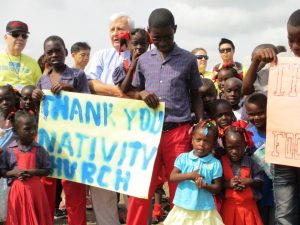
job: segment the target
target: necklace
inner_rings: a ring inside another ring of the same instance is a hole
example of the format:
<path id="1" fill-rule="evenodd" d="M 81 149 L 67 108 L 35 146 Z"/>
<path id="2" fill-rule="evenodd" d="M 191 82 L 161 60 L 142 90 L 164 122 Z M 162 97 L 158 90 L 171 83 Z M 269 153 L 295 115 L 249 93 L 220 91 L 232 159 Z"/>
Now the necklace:
<path id="1" fill-rule="evenodd" d="M 16 62 L 18 63 L 12 61 L 8 53 L 7 54 L 7 55 L 9 59 L 10 63 L 14 70 L 15 74 L 16 74 L 18 79 L 19 79 L 19 74 L 21 66 L 21 54 L 19 57 L 19 62 Z"/>

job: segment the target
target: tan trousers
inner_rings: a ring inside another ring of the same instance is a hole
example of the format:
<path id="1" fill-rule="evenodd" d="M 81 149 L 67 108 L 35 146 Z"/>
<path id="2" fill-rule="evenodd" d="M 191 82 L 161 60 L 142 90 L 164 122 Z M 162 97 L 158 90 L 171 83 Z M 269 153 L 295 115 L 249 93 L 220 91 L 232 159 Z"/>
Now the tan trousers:
<path id="1" fill-rule="evenodd" d="M 117 194 L 114 192 L 99 188 L 90 186 L 90 189 L 93 207 L 94 212 L 96 217 L 96 221 L 97 225 L 120 225 L 118 214 L 117 201 Z"/>

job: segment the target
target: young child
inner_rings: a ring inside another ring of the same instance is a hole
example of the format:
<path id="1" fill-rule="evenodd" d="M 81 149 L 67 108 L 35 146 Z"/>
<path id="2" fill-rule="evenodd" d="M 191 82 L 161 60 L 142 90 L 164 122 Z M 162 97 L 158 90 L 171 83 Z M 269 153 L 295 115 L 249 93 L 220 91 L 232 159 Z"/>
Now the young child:
<path id="1" fill-rule="evenodd" d="M 299 224 L 300 218 L 299 210 L 300 210 L 299 184 L 300 182 L 300 168 L 298 167 L 287 166 L 283 165 L 273 164 L 273 186 L 274 190 L 275 210 L 275 224 L 290 225 Z M 277 56 L 291 56 L 300 57 L 300 9 L 296 9 L 290 16 L 287 22 L 287 34 L 289 46 L 292 52 L 290 53 L 282 53 Z M 252 62 L 249 68 L 249 72 L 246 77 L 250 74 L 255 74 L 256 69 L 259 63 L 262 62 L 268 63 L 277 61 L 276 51 L 272 48 L 264 48 L 254 54 Z"/>
<path id="2" fill-rule="evenodd" d="M 128 92 L 128 90 L 132 87 L 131 85 L 133 78 L 134 77 L 138 59 L 139 59 L 139 56 L 146 52 L 149 47 L 151 43 L 150 37 L 146 30 L 140 28 L 136 28 L 131 31 L 130 36 L 129 51 L 130 49 L 131 59 L 130 57 L 131 62 L 130 63 L 128 59 L 125 59 L 123 63 L 116 68 L 113 75 L 113 81 L 115 85 L 119 85 L 120 89 L 124 92 Z"/>
<path id="3" fill-rule="evenodd" d="M 230 125 L 231 125 L 235 118 L 232 108 L 228 101 L 224 99 L 217 99 L 211 106 L 210 108 L 211 112 L 211 116 L 214 121 L 215 121 L 217 126 L 218 126 L 219 132 L 221 135 L 222 138 L 224 131 L 225 130 L 223 129 Z"/>
<path id="4" fill-rule="evenodd" d="M 6 165 L 4 175 L 8 178 L 7 183 L 11 187 L 9 192 L 8 201 L 7 220 L 6 224 L 11 225 L 51 225 L 52 221 L 50 209 L 45 191 L 43 185 L 40 180 L 40 176 L 47 176 L 51 171 L 50 159 L 49 155 L 45 149 L 37 143 L 34 140 L 37 134 L 37 124 L 34 115 L 26 111 L 18 111 L 11 118 L 13 130 L 17 137 L 17 139 L 4 149 Z"/>
<path id="5" fill-rule="evenodd" d="M 243 121 L 237 121 L 225 129 L 225 134 L 223 138 L 223 144 L 226 150 L 227 154 L 221 158 L 224 173 L 223 175 L 224 179 L 225 197 L 222 204 L 221 214 L 225 225 L 263 225 L 257 208 L 256 201 L 258 197 L 254 191 L 254 188 L 260 188 L 263 182 L 263 173 L 259 166 L 249 156 L 245 155 L 246 149 L 248 145 L 252 146 L 250 134 L 245 129 L 246 123 Z"/>
<path id="6" fill-rule="evenodd" d="M 224 136 L 225 128 L 231 125 L 234 120 L 235 122 L 235 117 L 231 106 L 227 100 L 221 99 L 216 99 L 211 106 L 211 117 L 215 122 L 218 128 L 219 137 L 217 141 L 217 145 L 213 150 L 213 154 L 216 158 L 220 159 L 225 153 L 224 149 L 223 148 L 222 137 Z M 218 201 L 220 200 L 219 198 Z"/>
<path id="7" fill-rule="evenodd" d="M 49 64 L 46 60 L 46 58 L 44 54 L 40 56 L 37 61 L 40 68 L 42 72 L 42 74 L 46 74 L 50 69 L 50 65 Z"/>
<path id="8" fill-rule="evenodd" d="M 254 93 L 246 97 L 245 106 L 250 122 L 255 126 L 251 126 L 248 130 L 253 133 L 252 139 L 254 143 L 254 147 L 251 149 L 253 154 L 260 147 L 265 144 L 266 140 L 266 126 L 267 116 L 266 112 L 267 106 L 267 98 L 264 94 L 260 93 Z M 273 186 L 272 180 L 271 180 L 264 171 L 264 182 L 263 186 L 261 190 L 262 195 L 262 199 L 258 201 L 259 210 L 262 220 L 265 225 L 270 225 L 274 224 L 274 209 Z M 270 170 L 266 172 L 270 174 Z"/>
<path id="9" fill-rule="evenodd" d="M 32 85 L 27 85 L 23 87 L 21 91 L 20 108 L 23 109 L 27 110 L 27 111 L 31 110 L 32 112 L 36 113 L 37 111 L 36 105 L 32 98 L 32 94 L 36 87 Z"/>
<path id="10" fill-rule="evenodd" d="M 11 85 L 6 85 L 4 86 L 0 86 L 0 151 L 2 151 L 0 154 L 0 160 L 2 157 L 2 163 L 0 164 L 0 168 L 5 167 L 4 160 L 4 156 L 3 149 L 16 139 L 12 129 L 11 124 L 8 118 L 16 109 L 15 107 L 16 103 L 16 98 L 15 93 Z M 0 224 L 6 220 L 7 208 L 7 201 L 8 193 L 9 189 L 5 178 L 1 178 L 1 170 L 0 172 Z"/>
<path id="11" fill-rule="evenodd" d="M 58 94 L 61 91 L 68 91 L 84 93 L 90 93 L 85 73 L 82 70 L 70 68 L 65 64 L 65 59 L 67 55 L 67 51 L 63 39 L 57 36 L 49 36 L 44 42 L 44 52 L 47 62 L 50 64 L 51 68 L 48 72 L 41 77 L 36 88 L 33 92 L 33 99 L 40 100 L 43 96 L 42 89 L 50 89 L 54 94 Z M 86 225 L 86 215 L 85 211 L 86 207 L 86 186 L 82 184 L 65 180 L 62 180 L 62 185 L 65 192 L 66 206 L 68 213 L 68 224 L 73 225 Z M 52 214 L 54 218 L 56 179 L 47 178 L 43 180 L 49 200 Z"/>
<path id="12" fill-rule="evenodd" d="M 190 136 L 187 131 L 190 129 L 191 115 L 191 109 L 193 109 L 197 120 L 203 118 L 202 99 L 198 90 L 202 83 L 199 74 L 196 59 L 194 55 L 187 51 L 178 47 L 174 41 L 174 36 L 177 28 L 173 14 L 167 9 L 163 8 L 159 8 L 152 11 L 148 20 L 148 30 L 156 48 L 142 54 L 139 58 L 135 75 L 132 84 L 138 91 L 139 96 L 150 108 L 157 108 L 161 101 L 165 103 L 165 115 L 162 134 L 155 161 L 148 195 L 149 199 L 142 199 L 134 197 L 130 197 L 128 203 L 127 224 L 134 225 L 144 225 L 148 224 L 150 203 L 158 184 L 157 178 L 161 173 L 162 166 L 164 166 L 168 179 L 173 167 L 174 161 L 179 154 L 187 151 L 190 147 Z M 176 190 L 177 184 L 168 182 L 170 192 L 170 201 L 171 203 Z"/>
<path id="13" fill-rule="evenodd" d="M 220 161 L 214 158 L 211 153 L 215 145 L 218 134 L 217 127 L 213 125 L 210 121 L 204 121 L 193 127 L 192 136 L 192 142 L 193 150 L 187 153 L 180 154 L 175 161 L 174 167 L 170 176 L 170 180 L 173 182 L 179 182 L 173 202 L 174 206 L 164 222 L 164 225 L 187 225 L 185 224 L 193 225 L 199 224 L 212 225 L 223 224 L 222 220 L 216 209 L 213 197 L 213 194 L 218 194 L 221 189 L 221 185 L 222 169 Z"/>
<path id="14" fill-rule="evenodd" d="M 211 106 L 217 98 L 217 91 L 214 84 L 212 80 L 207 78 L 202 78 L 202 81 L 203 85 L 199 88 L 199 92 L 201 93 L 204 109 L 204 118 L 206 119 L 211 118 L 211 114 L 210 109 Z"/>
<path id="15" fill-rule="evenodd" d="M 217 96 L 221 99 L 225 97 L 223 95 L 224 91 L 224 85 L 226 80 L 232 77 L 236 77 L 242 80 L 242 75 L 240 74 L 238 74 L 236 67 L 235 69 L 235 64 L 223 64 L 221 68 L 218 71 L 218 72 L 213 78 L 214 81 L 217 81 L 219 92 L 219 96 Z"/>
<path id="16" fill-rule="evenodd" d="M 243 102 L 241 90 L 242 86 L 242 82 L 240 79 L 233 77 L 228 79 L 227 79 L 224 85 L 224 99 L 226 99 L 230 104 L 232 106 L 233 112 L 237 120 L 243 119 L 242 120 L 248 121 L 246 111 L 243 105 L 244 102 Z"/>

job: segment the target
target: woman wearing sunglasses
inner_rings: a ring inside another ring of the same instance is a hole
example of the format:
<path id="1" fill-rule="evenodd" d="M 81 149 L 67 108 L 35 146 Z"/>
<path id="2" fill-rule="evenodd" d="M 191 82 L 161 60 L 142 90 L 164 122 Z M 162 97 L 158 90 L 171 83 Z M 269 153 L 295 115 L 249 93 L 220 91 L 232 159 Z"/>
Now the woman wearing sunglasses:
<path id="1" fill-rule="evenodd" d="M 196 56 L 197 60 L 198 68 L 200 76 L 203 78 L 205 77 L 206 78 L 212 79 L 213 73 L 209 71 L 206 70 L 207 66 L 207 64 L 209 57 L 207 54 L 207 51 L 203 48 L 196 48 L 192 50 L 192 54 L 194 54 Z"/>
<path id="2" fill-rule="evenodd" d="M 20 90 L 23 86 L 28 85 L 32 85 L 36 86 L 37 82 L 42 74 L 40 69 L 36 61 L 27 55 L 21 54 L 26 45 L 29 32 L 28 31 L 28 26 L 24 22 L 18 21 L 10 21 L 6 27 L 6 33 L 4 36 L 7 46 L 6 51 L 0 53 L 0 86 L 7 84 L 9 84 Z"/>

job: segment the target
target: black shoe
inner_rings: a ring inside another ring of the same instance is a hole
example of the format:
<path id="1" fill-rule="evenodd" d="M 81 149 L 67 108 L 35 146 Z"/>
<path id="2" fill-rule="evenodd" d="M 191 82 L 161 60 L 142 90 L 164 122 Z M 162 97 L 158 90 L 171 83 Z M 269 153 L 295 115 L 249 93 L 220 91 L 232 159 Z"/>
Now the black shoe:
<path id="1" fill-rule="evenodd" d="M 55 215 L 54 218 L 55 220 L 60 219 L 67 218 L 67 213 L 66 209 L 56 209 Z"/>

